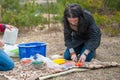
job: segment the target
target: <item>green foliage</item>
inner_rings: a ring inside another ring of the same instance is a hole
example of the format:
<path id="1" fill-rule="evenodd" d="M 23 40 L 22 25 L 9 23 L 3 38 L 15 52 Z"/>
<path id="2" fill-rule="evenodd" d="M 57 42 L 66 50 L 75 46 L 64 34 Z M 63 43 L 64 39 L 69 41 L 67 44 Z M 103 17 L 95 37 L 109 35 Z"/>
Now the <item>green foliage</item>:
<path id="1" fill-rule="evenodd" d="M 106 26 L 104 29 L 108 34 L 108 35 L 112 36 L 116 36 L 116 35 L 120 34 L 120 18 L 117 16 L 120 16 L 120 12 L 115 12 L 117 13 L 110 18 L 109 18 L 108 22 L 109 21 L 107 24 L 107 28 Z"/>
<path id="2" fill-rule="evenodd" d="M 120 0 L 87 0 L 57 0 L 57 3 L 52 3 L 38 4 L 34 1 L 31 3 L 25 1 L 31 1 L 29 0 L 0 0 L 0 4 L 2 8 L 2 10 L 0 7 L 0 13 L 3 12 L 0 15 L 0 18 L 2 14 L 2 24 L 3 23 L 8 23 L 14 25 L 18 27 L 29 27 L 36 26 L 41 24 L 42 25 L 52 23 L 60 22 L 62 21 L 63 13 L 65 8 L 68 4 L 75 3 L 79 4 L 82 8 L 88 10 L 93 13 L 94 18 L 97 24 L 97 25 L 102 26 L 105 31 L 106 32 L 112 35 L 112 36 L 116 35 L 120 33 L 120 17 L 119 19 L 120 14 L 119 9 L 120 11 Z M 48 14 L 49 14 L 48 18 L 43 17 L 42 15 L 47 13 Z M 27 2 L 24 4 L 20 4 L 20 2 L 18 1 Z M 111 10 L 115 12 L 110 13 L 109 10 L 111 11 Z M 53 16 L 51 19 L 50 14 L 54 15 Z M 105 14 L 109 12 L 109 15 L 107 15 Z M 117 24 L 117 28 L 115 25 L 112 24 Z"/>
<path id="3" fill-rule="evenodd" d="M 94 12 L 94 18 L 97 24 L 97 25 L 101 25 L 106 24 L 106 23 L 108 20 L 107 16 L 105 15 L 101 15 L 96 12 L 95 14 Z"/>
<path id="4" fill-rule="evenodd" d="M 113 9 L 119 10 L 120 12 L 120 0 L 107 0 L 108 2 L 107 7 Z"/>
<path id="5" fill-rule="evenodd" d="M 104 28 L 104 32 L 105 31 L 107 35 L 112 36 L 110 37 L 116 36 L 120 34 L 120 29 L 119 28 L 117 29 L 114 28 L 114 26 L 108 26 Z"/>
<path id="6" fill-rule="evenodd" d="M 120 12 L 118 12 L 114 15 L 101 15 L 97 13 L 94 14 L 94 17 L 97 24 L 98 25 L 104 27 L 102 29 L 104 30 L 107 35 L 111 36 L 115 36 L 120 34 L 120 26 L 119 28 L 120 24 L 119 26 L 120 22 L 120 18 L 117 16 L 120 16 Z"/>
<path id="7" fill-rule="evenodd" d="M 47 19 L 43 17 L 42 16 L 40 12 L 40 5 L 33 3 L 35 2 L 31 3 L 26 3 L 23 5 L 18 4 L 17 2 L 18 1 L 14 0 L 12 1 L 17 1 L 15 2 L 12 3 L 15 4 L 17 4 L 16 6 L 11 5 L 13 6 L 8 5 L 6 8 L 6 6 L 4 5 L 7 5 L 6 3 L 10 3 L 13 4 L 11 3 L 10 0 L 5 0 L 8 2 L 3 3 L 2 8 L 3 8 L 2 11 L 2 22 L 4 23 L 8 23 L 14 25 L 18 27 L 26 26 L 27 27 L 36 26 L 40 24 L 46 23 L 46 21 Z"/>
<path id="8" fill-rule="evenodd" d="M 2 0 L 2 4 L 1 2 L 3 8 L 7 10 L 15 10 L 19 8 L 19 1 L 21 0 Z"/>
<path id="9" fill-rule="evenodd" d="M 120 19 L 119 15 L 120 17 L 120 12 L 116 12 L 115 15 L 113 15 L 112 19 L 111 17 L 112 22 L 120 23 Z"/>

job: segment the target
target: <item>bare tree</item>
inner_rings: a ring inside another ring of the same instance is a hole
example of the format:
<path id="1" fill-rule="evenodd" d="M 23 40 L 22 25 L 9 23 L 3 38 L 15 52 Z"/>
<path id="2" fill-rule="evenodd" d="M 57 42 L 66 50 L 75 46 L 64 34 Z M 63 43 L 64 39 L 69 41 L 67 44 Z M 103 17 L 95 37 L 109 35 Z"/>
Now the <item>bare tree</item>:
<path id="1" fill-rule="evenodd" d="M 0 23 L 2 20 L 2 6 L 0 4 Z"/>
<path id="2" fill-rule="evenodd" d="M 107 6 L 109 4 L 110 0 L 102 0 L 103 3 L 102 8 L 102 9 L 104 12 L 105 13 L 108 11 Z"/>
<path id="3" fill-rule="evenodd" d="M 50 29 L 50 9 L 49 11 L 50 5 L 49 0 L 47 0 L 47 4 L 48 14 L 48 19 L 47 17 L 48 21 L 48 29 Z"/>

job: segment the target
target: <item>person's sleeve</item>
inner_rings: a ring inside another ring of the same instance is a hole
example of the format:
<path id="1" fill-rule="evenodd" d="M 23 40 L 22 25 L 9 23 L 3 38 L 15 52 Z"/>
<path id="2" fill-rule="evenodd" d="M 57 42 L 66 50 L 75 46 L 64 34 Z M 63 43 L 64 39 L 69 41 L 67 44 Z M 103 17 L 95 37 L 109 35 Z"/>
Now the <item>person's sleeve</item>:
<path id="1" fill-rule="evenodd" d="M 0 24 L 0 32 L 4 32 L 5 28 L 6 28 L 5 24 Z"/>
<path id="2" fill-rule="evenodd" d="M 70 48 L 69 51 L 71 53 L 75 52 L 73 48 Z"/>
<path id="3" fill-rule="evenodd" d="M 99 27 L 97 27 L 94 20 L 92 16 L 89 17 L 90 24 L 89 27 L 90 25 L 88 32 L 89 30 L 89 36 L 90 38 L 85 45 L 86 45 L 86 49 L 91 50 L 89 51 L 94 51 L 97 47 L 98 49 L 99 44 L 100 46 L 101 37 L 101 33 Z"/>
<path id="4" fill-rule="evenodd" d="M 64 36 L 65 46 L 68 48 L 72 48 L 72 36 L 71 35 L 72 31 L 68 29 L 66 29 L 68 28 L 64 26 Z"/>

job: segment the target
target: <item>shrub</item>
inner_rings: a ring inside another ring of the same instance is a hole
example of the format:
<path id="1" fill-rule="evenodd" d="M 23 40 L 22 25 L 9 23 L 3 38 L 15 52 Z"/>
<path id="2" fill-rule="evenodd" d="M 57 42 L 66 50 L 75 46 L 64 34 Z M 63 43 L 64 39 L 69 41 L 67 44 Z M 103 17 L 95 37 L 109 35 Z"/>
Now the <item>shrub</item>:
<path id="1" fill-rule="evenodd" d="M 94 13 L 93 15 L 97 24 L 98 25 L 102 25 L 106 24 L 106 23 L 108 19 L 109 18 L 105 15 L 99 15 L 98 13 Z"/>

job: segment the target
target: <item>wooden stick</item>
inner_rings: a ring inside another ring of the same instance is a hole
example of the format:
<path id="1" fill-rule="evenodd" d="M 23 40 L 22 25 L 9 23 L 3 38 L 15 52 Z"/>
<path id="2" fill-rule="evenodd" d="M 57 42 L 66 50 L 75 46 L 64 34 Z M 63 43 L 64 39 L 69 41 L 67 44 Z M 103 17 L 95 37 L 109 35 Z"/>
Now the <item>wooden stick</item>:
<path id="1" fill-rule="evenodd" d="M 89 70 L 87 69 L 76 68 L 72 68 L 74 69 L 67 70 L 63 72 L 61 72 L 54 74 L 49 75 L 37 78 L 36 80 L 43 80 L 55 77 L 63 75 L 74 72 L 76 72 L 80 71 L 81 72 Z"/>

